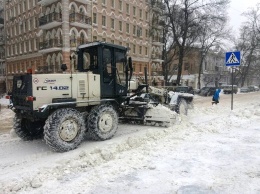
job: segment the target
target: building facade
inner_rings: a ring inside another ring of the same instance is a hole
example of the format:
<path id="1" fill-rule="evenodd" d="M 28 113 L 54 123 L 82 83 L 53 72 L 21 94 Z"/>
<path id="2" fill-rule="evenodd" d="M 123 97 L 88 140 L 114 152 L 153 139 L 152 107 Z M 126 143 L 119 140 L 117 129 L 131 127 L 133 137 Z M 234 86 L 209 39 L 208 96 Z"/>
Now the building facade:
<path id="1" fill-rule="evenodd" d="M 5 39 L 4 22 L 4 0 L 0 0 L 0 98 L 6 91 L 6 72 L 5 55 Z"/>
<path id="2" fill-rule="evenodd" d="M 78 45 L 94 41 L 104 41 L 129 47 L 130 49 L 128 54 L 132 57 L 134 66 L 134 74 L 137 76 L 143 76 L 145 66 L 148 70 L 148 75 L 151 75 L 151 66 L 160 66 L 162 61 L 160 57 L 163 45 L 160 36 L 161 27 L 151 33 L 151 26 L 159 26 L 152 23 L 152 19 L 157 16 L 155 10 L 151 8 L 150 1 L 146 0 L 47 0 L 7 0 L 5 5 L 6 59 L 6 67 L 7 91 L 12 87 L 12 77 L 19 74 L 26 73 L 28 68 L 32 68 L 34 73 L 54 73 L 61 72 L 60 65 L 65 63 L 68 67 L 67 72 L 76 71 L 76 65 L 77 57 L 75 52 Z"/>
<path id="3" fill-rule="evenodd" d="M 203 57 L 204 59 L 202 63 L 201 76 L 200 80 L 201 88 L 205 86 L 215 86 L 217 87 L 223 85 L 228 85 L 230 77 L 228 69 L 225 65 L 225 54 L 220 48 L 209 50 L 207 54 Z M 184 58 L 182 69 L 181 85 L 186 86 L 191 86 L 194 88 L 198 89 L 199 68 L 201 60 L 203 54 L 200 48 L 193 47 L 195 48 L 191 48 Z M 177 78 L 178 63 L 178 59 L 173 61 L 172 67 L 174 72 L 171 78 L 171 82 L 174 84 Z"/>

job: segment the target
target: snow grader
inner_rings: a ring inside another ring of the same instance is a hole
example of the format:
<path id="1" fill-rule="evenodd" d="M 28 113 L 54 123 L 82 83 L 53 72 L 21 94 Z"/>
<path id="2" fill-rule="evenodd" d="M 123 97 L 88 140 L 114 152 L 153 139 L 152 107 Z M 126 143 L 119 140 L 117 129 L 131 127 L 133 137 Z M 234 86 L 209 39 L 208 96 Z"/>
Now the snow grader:
<path id="1" fill-rule="evenodd" d="M 13 87 L 10 97 L 10 106 L 15 113 L 14 124 L 13 128 L 18 136 L 24 140 L 31 140 L 43 137 L 52 150 L 59 152 L 64 152 L 74 149 L 80 145 L 86 134 L 95 140 L 106 140 L 112 138 L 117 130 L 119 121 L 136 122 L 144 124 L 158 124 L 164 126 L 169 126 L 175 121 L 175 112 L 156 102 L 152 102 L 139 96 L 145 89 L 147 94 L 149 88 L 148 84 L 133 84 L 131 80 L 133 70 L 131 57 L 127 57 L 127 48 L 122 46 L 101 42 L 93 42 L 84 45 L 80 45 L 77 50 L 77 67 L 73 73 L 65 73 L 67 68 L 65 64 L 60 66 L 64 73 L 44 74 L 34 74 L 29 70 L 27 74 L 16 76 L 13 79 Z M 193 98 L 186 98 L 180 95 L 176 95 L 175 104 L 177 113 L 182 102 L 191 102 Z M 131 88 L 132 94 L 128 94 Z"/>

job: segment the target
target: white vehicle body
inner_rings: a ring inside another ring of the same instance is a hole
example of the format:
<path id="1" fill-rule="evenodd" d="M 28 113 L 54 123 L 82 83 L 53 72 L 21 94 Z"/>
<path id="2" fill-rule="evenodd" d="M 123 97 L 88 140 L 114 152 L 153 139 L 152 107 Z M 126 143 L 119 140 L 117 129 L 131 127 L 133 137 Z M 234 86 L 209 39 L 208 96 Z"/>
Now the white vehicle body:
<path id="1" fill-rule="evenodd" d="M 100 76 L 92 73 L 91 71 L 86 73 L 68 74 L 32 74 L 32 94 L 37 100 L 33 101 L 33 110 L 37 110 L 43 106 L 55 103 L 54 99 L 68 98 L 72 98 L 76 99 L 77 105 L 78 107 L 87 105 L 87 102 L 91 102 L 95 104 L 96 101 L 100 101 Z"/>

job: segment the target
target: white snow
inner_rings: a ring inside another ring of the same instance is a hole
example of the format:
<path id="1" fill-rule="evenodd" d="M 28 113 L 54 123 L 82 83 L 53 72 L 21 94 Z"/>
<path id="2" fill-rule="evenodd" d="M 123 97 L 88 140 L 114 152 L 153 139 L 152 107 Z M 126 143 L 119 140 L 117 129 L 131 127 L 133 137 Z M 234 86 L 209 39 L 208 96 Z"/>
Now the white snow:
<path id="1" fill-rule="evenodd" d="M 22 141 L 12 133 L 0 133 L 0 194 L 19 193 L 44 193 L 52 194 L 61 193 L 91 193 L 95 194 L 126 193 L 154 194 L 163 193 L 191 194 L 231 193 L 256 194 L 260 192 L 260 92 L 234 95 L 234 104 L 233 111 L 231 111 L 231 95 L 221 95 L 219 104 L 211 106 L 211 97 L 205 97 L 195 96 L 194 110 L 189 110 L 188 116 L 177 117 L 178 121 L 174 126 L 168 128 L 136 125 L 120 124 L 114 139 L 98 142 L 86 140 L 75 150 L 64 153 L 56 153 L 50 150 L 43 140 L 27 142 Z M 14 115 L 10 110 L 1 108 L 0 117 L 0 125 Z"/>

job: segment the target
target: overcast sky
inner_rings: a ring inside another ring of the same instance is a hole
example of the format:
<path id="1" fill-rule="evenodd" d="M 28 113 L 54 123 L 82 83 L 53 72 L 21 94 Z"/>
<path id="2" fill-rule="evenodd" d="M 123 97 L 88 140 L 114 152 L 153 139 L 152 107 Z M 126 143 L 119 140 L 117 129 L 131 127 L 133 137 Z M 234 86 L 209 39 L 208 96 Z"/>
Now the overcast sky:
<path id="1" fill-rule="evenodd" d="M 260 3 L 260 0 L 231 0 L 230 6 L 229 8 L 230 26 L 232 26 L 236 37 L 238 36 L 239 32 L 239 28 L 244 18 L 245 17 L 241 16 L 242 13 L 248 10 L 248 8 L 256 6 L 257 3 Z"/>

